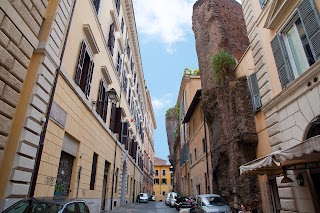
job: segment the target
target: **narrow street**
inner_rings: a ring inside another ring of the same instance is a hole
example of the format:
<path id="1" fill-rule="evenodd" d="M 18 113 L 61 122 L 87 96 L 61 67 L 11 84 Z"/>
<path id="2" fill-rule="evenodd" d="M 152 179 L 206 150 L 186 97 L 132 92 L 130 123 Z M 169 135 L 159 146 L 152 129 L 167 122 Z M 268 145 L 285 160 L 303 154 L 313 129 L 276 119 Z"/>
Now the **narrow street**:
<path id="1" fill-rule="evenodd" d="M 137 203 L 131 204 L 125 207 L 121 207 L 117 208 L 116 209 L 111 211 L 113 213 L 136 213 L 140 212 L 147 213 L 175 213 L 179 212 L 174 208 L 171 208 L 167 206 L 166 206 L 164 202 L 149 202 L 147 203 Z"/>

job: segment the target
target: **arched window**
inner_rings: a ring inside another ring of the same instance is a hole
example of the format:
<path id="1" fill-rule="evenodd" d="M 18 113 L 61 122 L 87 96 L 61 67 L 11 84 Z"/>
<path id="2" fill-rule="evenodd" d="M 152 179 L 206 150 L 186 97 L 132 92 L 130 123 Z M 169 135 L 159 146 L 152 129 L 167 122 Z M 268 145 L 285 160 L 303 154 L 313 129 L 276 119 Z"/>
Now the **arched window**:
<path id="1" fill-rule="evenodd" d="M 314 137 L 318 135 L 320 135 L 320 116 L 316 118 L 311 121 L 309 125 L 310 127 L 308 131 L 306 139 L 308 139 Z"/>

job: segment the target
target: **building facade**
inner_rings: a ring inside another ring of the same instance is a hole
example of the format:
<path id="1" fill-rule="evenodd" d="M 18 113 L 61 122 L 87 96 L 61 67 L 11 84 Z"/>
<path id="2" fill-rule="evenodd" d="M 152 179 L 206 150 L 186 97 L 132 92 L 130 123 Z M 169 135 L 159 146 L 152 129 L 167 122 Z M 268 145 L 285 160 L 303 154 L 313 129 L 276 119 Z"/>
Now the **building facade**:
<path id="1" fill-rule="evenodd" d="M 201 103 L 201 89 L 198 89 L 195 94 L 190 104 L 182 121 L 182 125 L 183 124 L 189 123 L 189 139 L 190 137 L 189 146 L 189 165 L 190 163 L 189 173 L 187 174 L 187 178 L 190 190 L 188 195 L 195 197 L 200 194 L 209 194 L 212 192 L 212 188 L 210 186 L 212 182 L 212 175 L 209 175 L 212 173 L 211 160 L 210 142 L 208 139 L 208 129 L 206 125 L 205 119 L 203 115 Z"/>
<path id="2" fill-rule="evenodd" d="M 170 167 L 171 165 L 166 164 L 166 160 L 165 160 L 155 157 L 154 166 L 154 180 L 153 178 L 154 183 L 154 187 L 153 188 L 156 201 L 165 201 L 167 194 L 172 191 L 171 174 Z"/>
<path id="3" fill-rule="evenodd" d="M 43 197 L 59 196 L 86 199 L 92 212 L 111 209 L 134 201 L 137 194 L 142 191 L 145 176 L 143 159 L 146 143 L 153 145 L 153 133 L 156 126 L 149 94 L 144 78 L 132 2 L 131 0 L 116 1 L 94 0 L 73 0 L 13 1 L 4 0 L 0 2 L 1 39 L 1 67 L 5 78 L 1 77 L 1 103 L 5 106 L 1 112 L 1 150 L 0 211 L 19 199 L 30 196 Z M 147 153 L 153 157 L 153 148 L 149 147 Z M 153 158 L 149 157 L 149 162 L 153 163 Z"/>
<path id="4" fill-rule="evenodd" d="M 259 182 L 261 191 L 263 208 L 264 212 L 319 212 L 320 190 L 319 186 L 320 138 L 320 127 L 319 123 L 320 109 L 320 88 L 319 84 L 320 66 L 320 21 L 319 17 L 320 7 L 320 2 L 315 0 L 273 0 L 244 0 L 242 5 L 247 27 L 248 36 L 250 41 L 250 46 L 242 58 L 237 68 L 238 76 L 247 75 L 250 84 L 253 109 L 256 113 L 256 129 L 258 134 L 259 142 L 256 152 L 257 159 L 246 163 L 240 167 L 240 173 L 245 174 L 259 175 Z"/>

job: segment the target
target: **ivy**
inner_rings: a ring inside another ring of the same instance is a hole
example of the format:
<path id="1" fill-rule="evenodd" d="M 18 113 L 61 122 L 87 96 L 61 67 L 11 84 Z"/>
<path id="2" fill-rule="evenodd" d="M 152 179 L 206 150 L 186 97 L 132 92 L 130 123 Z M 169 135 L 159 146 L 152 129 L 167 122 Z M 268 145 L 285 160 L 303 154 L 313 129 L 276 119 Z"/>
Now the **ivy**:
<path id="1" fill-rule="evenodd" d="M 236 64 L 236 60 L 232 55 L 225 51 L 220 51 L 220 52 L 212 57 L 212 64 L 214 80 L 220 85 L 223 83 L 223 79 L 226 75 L 228 71 L 233 69 Z"/>

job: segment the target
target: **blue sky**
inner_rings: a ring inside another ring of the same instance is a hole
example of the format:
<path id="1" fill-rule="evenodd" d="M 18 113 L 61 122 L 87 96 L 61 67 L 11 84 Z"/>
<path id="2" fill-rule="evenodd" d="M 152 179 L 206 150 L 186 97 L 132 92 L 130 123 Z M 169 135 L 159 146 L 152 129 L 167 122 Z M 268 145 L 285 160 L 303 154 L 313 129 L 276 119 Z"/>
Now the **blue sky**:
<path id="1" fill-rule="evenodd" d="M 168 160 L 169 151 L 165 126 L 165 116 L 166 110 L 174 106 L 176 103 L 183 72 L 185 68 L 194 69 L 198 69 L 198 62 L 195 47 L 194 34 L 192 30 L 192 7 L 196 0 L 163 0 L 159 1 L 153 0 L 133 0 L 139 40 L 140 49 L 144 74 L 151 95 L 157 126 L 155 133 L 155 150 L 157 157 Z"/>

